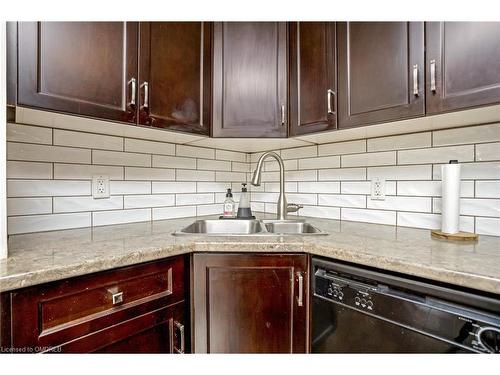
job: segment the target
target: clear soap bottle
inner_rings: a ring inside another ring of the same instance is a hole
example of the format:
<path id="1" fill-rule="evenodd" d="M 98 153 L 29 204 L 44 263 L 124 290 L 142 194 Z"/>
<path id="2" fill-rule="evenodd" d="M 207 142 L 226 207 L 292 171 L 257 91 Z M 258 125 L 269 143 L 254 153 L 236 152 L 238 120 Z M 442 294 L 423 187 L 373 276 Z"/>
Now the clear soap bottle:
<path id="1" fill-rule="evenodd" d="M 235 202 L 233 199 L 232 191 L 231 188 L 227 188 L 226 198 L 223 205 L 223 217 L 226 218 L 232 218 L 234 217 L 235 207 Z"/>

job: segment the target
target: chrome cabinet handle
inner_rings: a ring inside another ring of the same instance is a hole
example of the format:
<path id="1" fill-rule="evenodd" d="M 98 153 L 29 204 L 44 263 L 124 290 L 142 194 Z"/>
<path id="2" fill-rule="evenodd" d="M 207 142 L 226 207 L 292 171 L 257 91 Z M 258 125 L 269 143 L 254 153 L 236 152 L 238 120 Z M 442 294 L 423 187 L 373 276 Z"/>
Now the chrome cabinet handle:
<path id="1" fill-rule="evenodd" d="M 281 105 L 281 124 L 282 126 L 285 125 L 285 120 L 286 122 L 285 115 L 285 105 Z"/>
<path id="2" fill-rule="evenodd" d="M 418 77 L 418 65 L 413 65 L 413 95 L 418 96 L 419 96 Z"/>
<path id="3" fill-rule="evenodd" d="M 118 292 L 116 293 L 112 293 L 112 301 L 113 305 L 124 302 L 123 301 L 123 292 Z"/>
<path id="4" fill-rule="evenodd" d="M 301 272 L 297 272 L 298 284 L 298 290 L 297 305 L 300 307 L 304 306 L 303 305 L 303 276 Z"/>
<path id="5" fill-rule="evenodd" d="M 144 88 L 144 97 L 143 108 L 148 108 L 149 106 L 149 85 L 147 81 L 146 81 L 142 83 L 140 87 L 141 89 Z"/>
<path id="6" fill-rule="evenodd" d="M 335 93 L 333 90 L 329 89 L 327 91 L 327 110 L 328 114 L 334 114 L 333 106 L 332 105 L 332 98 L 334 97 Z"/>
<path id="7" fill-rule="evenodd" d="M 436 92 L 436 59 L 435 61 L 434 59 L 430 61 L 430 89 L 432 92 Z"/>
<path id="8" fill-rule="evenodd" d="M 131 95 L 130 104 L 131 106 L 135 106 L 136 104 L 136 80 L 135 78 L 131 78 L 128 83 L 129 84 L 131 85 Z"/>
<path id="9" fill-rule="evenodd" d="M 175 321 L 177 322 L 174 322 L 175 328 L 179 331 L 180 335 L 180 348 L 175 347 L 175 345 L 174 344 L 174 349 L 177 353 L 182 354 L 186 353 L 185 352 L 185 329 L 184 325 L 179 322 Z M 178 336 L 176 335 L 175 335 L 176 337 Z"/>

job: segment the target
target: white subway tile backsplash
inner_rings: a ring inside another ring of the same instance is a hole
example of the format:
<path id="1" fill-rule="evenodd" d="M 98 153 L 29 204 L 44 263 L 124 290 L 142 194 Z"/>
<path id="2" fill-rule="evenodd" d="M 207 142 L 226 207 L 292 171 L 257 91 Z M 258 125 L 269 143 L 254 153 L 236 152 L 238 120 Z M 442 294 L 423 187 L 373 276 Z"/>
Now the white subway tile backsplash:
<path id="1" fill-rule="evenodd" d="M 52 197 L 44 197 L 40 198 L 7 198 L 7 216 L 25 215 L 36 214 L 43 214 L 52 213 Z"/>
<path id="2" fill-rule="evenodd" d="M 153 220 L 158 220 L 178 218 L 187 217 L 192 217 L 196 216 L 196 206 L 181 206 L 177 207 L 172 207 L 154 208 L 152 209 L 153 215 Z"/>
<path id="3" fill-rule="evenodd" d="M 441 196 L 441 185 L 442 185 L 441 181 L 397 181 L 397 195 L 416 196 L 434 196 L 438 197 Z M 474 197 L 474 181 L 461 181 L 461 197 Z"/>
<path id="4" fill-rule="evenodd" d="M 261 202 L 274 202 L 278 201 L 279 193 L 273 193 L 269 192 L 263 193 L 257 192 L 253 192 L 252 191 L 251 196 L 252 201 Z"/>
<path id="5" fill-rule="evenodd" d="M 169 143 L 160 142 L 143 140 L 126 138 L 124 141 L 124 151 L 131 152 L 152 154 L 163 155 L 175 155 L 175 144 Z"/>
<path id="6" fill-rule="evenodd" d="M 106 175 L 110 177 L 110 180 L 123 180 L 124 174 L 124 168 L 120 166 L 83 165 L 69 164 L 54 164 L 54 179 L 84 179 L 91 180 L 93 175 Z"/>
<path id="7" fill-rule="evenodd" d="M 341 158 L 341 167 L 352 167 L 371 166 L 396 165 L 396 151 L 387 151 L 385 152 L 379 152 L 358 154 L 342 155 Z"/>
<path id="8" fill-rule="evenodd" d="M 339 220 L 340 218 L 340 208 L 336 207 L 313 206 L 305 206 L 298 212 L 302 216 L 306 216 L 323 218 Z"/>
<path id="9" fill-rule="evenodd" d="M 292 193 L 288 193 L 287 195 L 287 199 L 288 203 L 292 203 L 304 205 L 314 205 L 318 204 L 317 198 L 317 194 L 312 194 Z"/>
<path id="10" fill-rule="evenodd" d="M 428 180 L 432 178 L 432 165 L 421 165 L 419 166 L 403 166 L 381 167 L 371 167 L 367 168 L 367 179 L 370 180 L 376 177 L 382 178 L 388 180 Z"/>
<path id="11" fill-rule="evenodd" d="M 460 198 L 460 215 L 482 216 L 500 217 L 500 199 Z M 433 213 L 441 213 L 442 203 L 441 198 L 433 198 Z"/>
<path id="12" fill-rule="evenodd" d="M 231 170 L 237 172 L 250 172 L 250 166 L 248 163 L 238 162 L 232 162 L 231 165 L 232 165 Z"/>
<path id="13" fill-rule="evenodd" d="M 138 166 L 151 167 L 151 157 L 150 155 L 135 153 L 124 152 L 110 151 L 92 150 L 92 164 L 111 165 L 134 166 Z"/>
<path id="14" fill-rule="evenodd" d="M 184 145 L 176 145 L 176 156 L 184 156 L 193 158 L 194 157 L 198 158 L 211 159 L 215 159 L 215 151 L 214 149 L 199 147 Z"/>
<path id="15" fill-rule="evenodd" d="M 367 140 L 367 152 L 378 151 L 396 150 L 405 149 L 422 148 L 431 147 L 431 132 L 424 132 L 422 133 L 418 133 L 385 137 L 382 137 L 370 139 Z"/>
<path id="16" fill-rule="evenodd" d="M 278 182 L 267 182 L 265 183 L 259 187 L 251 186 L 250 188 L 252 192 L 256 191 L 256 192 L 260 191 L 271 192 L 279 192 L 280 190 L 280 183 Z M 285 182 L 285 192 L 297 192 L 297 186 L 298 182 Z"/>
<path id="17" fill-rule="evenodd" d="M 364 194 L 368 195 L 371 194 L 371 181 L 341 181 L 341 194 Z M 385 186 L 385 195 L 396 195 L 396 181 L 386 181 Z"/>
<path id="18" fill-rule="evenodd" d="M 125 167 L 125 180 L 149 180 L 162 181 L 175 180 L 175 169 L 156 168 L 134 167 Z"/>
<path id="19" fill-rule="evenodd" d="M 480 234 L 489 235 L 500 236 L 500 219 L 496 218 L 482 217 L 476 217 L 476 233 Z"/>
<path id="20" fill-rule="evenodd" d="M 196 193 L 196 182 L 158 182 L 152 181 L 152 194 L 177 193 Z"/>
<path id="21" fill-rule="evenodd" d="M 128 210 L 106 211 L 94 212 L 92 213 L 93 217 L 93 225 L 96 226 L 119 224 L 135 222 L 150 221 L 151 219 L 151 208 L 146 208 L 144 209 L 132 209 Z"/>
<path id="22" fill-rule="evenodd" d="M 82 213 L 60 214 L 39 215 L 23 216 L 14 216 L 8 218 L 8 233 L 11 234 L 25 233 L 45 231 L 69 229 L 91 226 L 91 212 L 84 212 Z"/>
<path id="23" fill-rule="evenodd" d="M 328 156 L 326 157 L 322 157 L 310 158 L 300 159 L 298 162 L 298 169 L 304 170 L 305 169 L 313 169 L 332 168 L 336 168 L 340 167 L 340 156 Z"/>
<path id="24" fill-rule="evenodd" d="M 35 144 L 29 144 L 9 142 L 7 144 L 7 160 L 27 161 L 50 162 L 79 163 L 88 164 L 91 162 L 91 150 L 56 146 L 51 146 Z"/>
<path id="25" fill-rule="evenodd" d="M 500 160 L 500 142 L 496 142 L 498 143 L 492 143 L 480 144 L 476 145 L 476 161 L 496 161 Z"/>
<path id="26" fill-rule="evenodd" d="M 500 162 L 481 162 L 479 163 L 465 163 L 461 164 L 461 179 L 493 179 L 500 180 Z M 433 165 L 433 179 L 437 180 L 441 180 L 441 165 Z"/>
<path id="27" fill-rule="evenodd" d="M 196 158 L 191 158 L 179 157 L 169 156 L 153 155 L 152 164 L 153 167 L 173 168 L 192 169 L 196 169 Z"/>
<path id="28" fill-rule="evenodd" d="M 228 161 L 211 160 L 203 159 L 198 159 L 197 164 L 197 169 L 202 170 L 228 171 L 231 171 L 231 163 Z"/>
<path id="29" fill-rule="evenodd" d="M 314 157 L 318 156 L 318 153 L 317 148 L 319 146 L 313 145 L 315 146 L 309 146 L 287 149 L 281 150 L 281 156 L 283 160 L 290 159 L 298 159 L 310 157 Z"/>
<path id="30" fill-rule="evenodd" d="M 355 195 L 339 194 L 331 195 L 323 194 L 319 194 L 318 199 L 318 204 L 324 206 L 348 207 L 357 208 L 366 208 L 366 195 Z"/>
<path id="31" fill-rule="evenodd" d="M 357 140 L 353 141 L 340 142 L 327 144 L 318 145 L 318 156 L 342 155 L 344 154 L 359 153 L 366 152 L 366 140 Z"/>
<path id="32" fill-rule="evenodd" d="M 47 196 L 66 196 L 91 195 L 91 181 L 52 180 L 9 180 L 7 183 L 7 197 L 24 197 Z"/>
<path id="33" fill-rule="evenodd" d="M 204 171 L 190 170 L 186 170 L 178 169 L 176 172 L 176 180 L 179 181 L 214 181 L 215 179 L 215 172 L 213 171 Z"/>
<path id="34" fill-rule="evenodd" d="M 432 212 L 432 201 L 430 197 L 415 197 L 393 196 L 386 196 L 384 200 L 373 200 L 368 196 L 367 203 L 367 207 L 373 209 L 381 209 L 399 211 L 428 212 Z"/>
<path id="35" fill-rule="evenodd" d="M 322 193 L 331 194 L 340 193 L 340 182 L 325 182 L 319 181 L 321 182 L 298 182 L 298 192 L 303 193 Z M 267 191 L 267 184 L 266 189 Z"/>
<path id="36" fill-rule="evenodd" d="M 318 181 L 333 181 L 356 180 L 366 180 L 366 168 L 340 168 L 338 169 L 327 169 L 318 171 Z"/>
<path id="37" fill-rule="evenodd" d="M 246 180 L 246 173 L 240 172 L 222 172 L 216 171 L 215 174 L 215 181 L 228 181 L 226 182 L 238 181 L 245 182 Z"/>
<path id="38" fill-rule="evenodd" d="M 25 179 L 52 179 L 53 167 L 52 163 L 25 162 L 9 161 L 7 163 L 7 179 L 14 179 L 18 178 Z"/>
<path id="39" fill-rule="evenodd" d="M 450 160 L 457 159 L 460 163 L 474 161 L 474 145 L 466 145 L 464 146 L 457 146 L 445 147 L 398 151 L 398 164 L 418 164 L 441 163 L 446 163 Z"/>
<path id="40" fill-rule="evenodd" d="M 285 171 L 285 180 L 288 181 L 317 181 L 317 171 L 315 170 L 304 170 L 302 171 Z"/>
<path id="41" fill-rule="evenodd" d="M 354 221 L 362 222 L 383 224 L 392 225 L 396 225 L 396 212 L 392 211 L 386 211 L 374 210 L 351 208 L 341 208 L 341 220 Z"/>
<path id="42" fill-rule="evenodd" d="M 223 160 L 235 162 L 246 163 L 246 154 L 244 153 L 232 151 L 223 150 L 219 150 L 217 149 L 215 154 L 215 158 L 218 160 Z"/>
<path id="43" fill-rule="evenodd" d="M 475 184 L 475 196 L 478 198 L 500 198 L 500 181 L 476 181 Z"/>
<path id="44" fill-rule="evenodd" d="M 214 192 L 226 192 L 228 188 L 231 188 L 231 185 L 227 183 L 223 182 L 197 182 L 197 192 L 199 193 Z"/>
<path id="45" fill-rule="evenodd" d="M 399 226 L 419 228 L 432 229 L 437 229 L 441 228 L 441 215 L 439 214 L 418 213 L 408 212 L 397 212 L 397 225 Z M 474 221 L 473 217 L 461 216 L 459 222 L 460 230 L 468 232 L 474 232 Z"/>
<path id="46" fill-rule="evenodd" d="M 460 128 L 443 130 L 433 132 L 433 146 L 464 144 L 482 143 L 485 142 L 500 141 L 500 124 L 490 124 L 488 125 L 472 126 Z"/>
<path id="47" fill-rule="evenodd" d="M 151 183 L 150 181 L 110 181 L 110 193 L 113 195 L 139 194 L 149 194 L 152 192 Z"/>
<path id="48" fill-rule="evenodd" d="M 196 194 L 176 194 L 176 206 L 191 205 L 207 204 L 211 204 L 215 202 L 214 199 L 214 194 L 208 193 L 200 193 Z"/>
<path id="49" fill-rule="evenodd" d="M 119 196 L 113 196 L 109 198 L 95 199 L 91 196 L 86 196 L 82 197 L 53 197 L 53 205 L 54 213 L 74 212 L 91 211 L 114 210 L 123 208 L 123 197 Z"/>
<path id="50" fill-rule="evenodd" d="M 32 126 L 24 125 L 13 123 L 7 123 L 7 132 L 6 136 L 8 141 L 13 142 L 21 142 L 43 144 L 52 144 L 52 129 L 43 127 Z"/>
<path id="51" fill-rule="evenodd" d="M 124 208 L 127 209 L 135 208 L 158 207 L 171 206 L 175 205 L 175 194 L 155 194 L 153 195 L 129 195 L 124 197 Z"/>
<path id="52" fill-rule="evenodd" d="M 99 149 L 123 151 L 123 138 L 113 136 L 79 132 L 58 129 L 54 129 L 53 140 L 54 145 Z"/>
<path id="53" fill-rule="evenodd" d="M 212 204 L 208 205 L 198 205 L 197 208 L 197 216 L 212 215 L 222 214 L 223 208 L 221 204 Z"/>
<path id="54" fill-rule="evenodd" d="M 263 170 L 266 171 L 279 171 L 279 165 L 277 161 L 273 159 L 269 159 L 269 161 L 264 162 L 264 166 Z M 283 160 L 283 163 L 286 171 L 295 170 L 299 169 L 298 168 L 298 161 L 295 159 L 292 159 L 288 160 Z M 256 167 L 256 163 L 251 169 L 253 171 Z"/>

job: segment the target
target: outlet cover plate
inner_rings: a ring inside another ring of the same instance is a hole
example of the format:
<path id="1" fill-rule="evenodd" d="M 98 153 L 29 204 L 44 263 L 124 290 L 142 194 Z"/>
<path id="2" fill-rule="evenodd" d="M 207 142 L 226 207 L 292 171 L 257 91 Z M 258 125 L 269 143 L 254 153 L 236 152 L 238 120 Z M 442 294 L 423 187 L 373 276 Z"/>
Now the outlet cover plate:
<path id="1" fill-rule="evenodd" d="M 93 198 L 97 199 L 104 198 L 109 198 L 110 194 L 110 189 L 109 176 L 105 175 L 94 175 L 92 178 L 92 194 Z"/>
<path id="2" fill-rule="evenodd" d="M 374 177 L 371 181 L 371 199 L 374 200 L 385 200 L 386 184 L 386 180 L 378 177 Z"/>

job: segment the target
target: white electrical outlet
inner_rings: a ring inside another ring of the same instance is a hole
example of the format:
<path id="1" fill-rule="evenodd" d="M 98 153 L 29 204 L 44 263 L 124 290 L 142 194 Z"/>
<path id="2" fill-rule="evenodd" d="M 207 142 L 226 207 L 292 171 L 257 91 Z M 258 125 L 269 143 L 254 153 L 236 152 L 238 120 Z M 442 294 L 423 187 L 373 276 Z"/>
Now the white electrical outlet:
<path id="1" fill-rule="evenodd" d="M 374 200 L 385 200 L 386 181 L 385 180 L 378 177 L 374 177 L 371 181 L 371 199 Z"/>
<path id="2" fill-rule="evenodd" d="M 109 176 L 103 175 L 95 175 L 92 179 L 92 192 L 93 198 L 108 198 L 110 195 L 110 191 Z"/>

